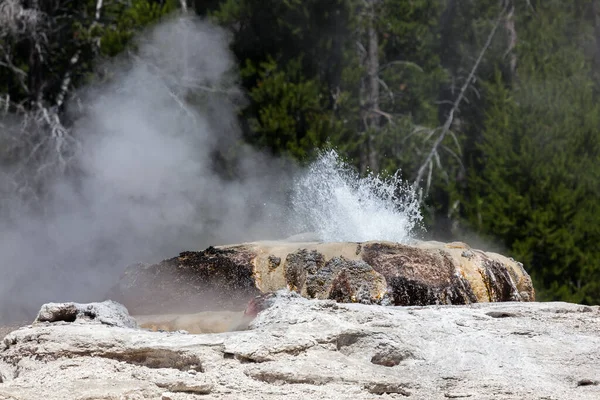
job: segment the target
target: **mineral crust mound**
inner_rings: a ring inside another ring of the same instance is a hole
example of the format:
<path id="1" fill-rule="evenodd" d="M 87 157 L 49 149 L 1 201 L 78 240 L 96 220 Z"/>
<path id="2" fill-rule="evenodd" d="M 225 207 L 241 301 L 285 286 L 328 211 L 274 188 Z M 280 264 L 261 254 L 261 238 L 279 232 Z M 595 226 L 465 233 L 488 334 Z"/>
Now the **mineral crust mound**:
<path id="1" fill-rule="evenodd" d="M 307 298 L 336 301 L 342 303 L 356 303 L 407 306 L 466 304 L 485 302 L 535 301 L 535 293 L 531 279 L 521 263 L 501 255 L 470 248 L 466 243 L 416 242 L 411 245 L 380 241 L 331 243 L 292 241 L 261 241 L 234 245 L 210 247 L 203 251 L 188 251 L 154 265 L 136 264 L 128 268 L 108 297 L 124 304 L 132 314 L 194 313 L 218 309 L 243 310 L 248 300 L 255 296 L 283 289 L 294 291 Z"/>

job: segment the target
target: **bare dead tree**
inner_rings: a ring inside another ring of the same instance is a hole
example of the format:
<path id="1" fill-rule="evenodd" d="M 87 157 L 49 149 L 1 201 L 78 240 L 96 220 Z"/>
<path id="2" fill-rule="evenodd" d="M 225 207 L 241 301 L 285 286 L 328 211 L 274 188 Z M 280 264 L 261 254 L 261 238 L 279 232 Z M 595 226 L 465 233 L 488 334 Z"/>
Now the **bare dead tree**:
<path id="1" fill-rule="evenodd" d="M 74 54 L 70 60 L 69 67 L 65 73 L 60 87 L 60 91 L 58 95 L 56 101 L 56 107 L 58 108 L 62 107 L 66 96 L 69 90 L 69 88 L 73 71 L 79 61 L 80 56 L 82 51 L 76 50 Z M 103 0 L 97 0 L 94 21 L 92 22 L 92 26 L 100 24 L 100 18 L 102 13 L 103 5 Z M 96 51 L 100 48 L 101 43 L 99 37 L 95 44 Z"/>
<path id="2" fill-rule="evenodd" d="M 188 0 L 180 0 L 180 6 L 183 13 L 186 14 L 188 10 L 187 1 Z"/>
<path id="3" fill-rule="evenodd" d="M 507 9 L 506 5 L 501 11 L 493 27 L 488 36 L 486 41 L 477 58 L 469 74 L 453 104 L 443 125 L 431 131 L 433 136 L 436 132 L 438 135 L 435 141 L 420 167 L 413 183 L 413 188 L 417 189 L 420 185 L 427 171 L 427 180 L 424 192 L 421 190 L 419 196 L 419 202 L 422 202 L 423 198 L 428 192 L 431 184 L 434 162 L 441 168 L 441 164 L 438 149 L 450 131 L 453 122 L 467 91 L 473 82 L 476 73 L 486 53 L 490 46 L 499 26 L 505 19 Z"/>
<path id="4" fill-rule="evenodd" d="M 36 33 L 39 26 L 45 21 L 45 16 L 39 10 L 31 8 L 24 8 L 20 0 L 3 0 L 0 4 L 0 37 L 7 35 L 11 35 L 15 36 L 28 34 L 31 35 Z"/>
<path id="5" fill-rule="evenodd" d="M 11 79 L 9 92 L 0 94 L 0 161 L 2 165 L 0 181 L 0 194 L 5 190 L 22 194 L 23 202 L 42 204 L 46 188 L 58 177 L 77 169 L 77 156 L 81 153 L 79 140 L 65 121 L 64 105 L 70 100 L 77 99 L 73 83 L 86 67 L 85 61 L 99 52 L 101 32 L 115 28 L 114 17 L 106 8 L 122 5 L 130 6 L 131 2 L 127 0 L 76 2 L 72 0 L 0 0 L 0 72 Z M 171 86 L 174 100 L 179 102 L 185 110 L 185 90 Z M 181 0 L 182 15 L 186 15 L 187 5 L 185 0 Z M 164 70 L 165 83 L 173 78 Z M 190 86 L 199 82 L 188 82 L 184 85 Z M 0 203 L 0 214 L 4 209 Z M 216 91 L 220 88 L 206 88 Z"/>
<path id="6" fill-rule="evenodd" d="M 594 31 L 595 47 L 596 47 L 594 56 L 594 60 L 597 67 L 600 67 L 600 0 L 592 0 L 592 10 L 594 18 Z"/>
<path id="7" fill-rule="evenodd" d="M 360 155 L 360 169 L 363 174 L 367 171 L 367 167 L 376 172 L 378 169 L 378 153 L 375 142 L 377 134 L 381 128 L 381 118 L 383 114 L 379 108 L 380 85 L 379 72 L 380 67 L 379 62 L 379 46 L 378 33 L 375 25 L 377 16 L 377 10 L 380 0 L 363 0 L 364 6 L 362 13 L 365 43 L 357 42 L 361 62 L 365 69 L 366 73 L 361 82 L 360 94 L 361 110 L 360 117 L 362 121 L 363 125 L 362 133 L 363 137 Z"/>
<path id="8" fill-rule="evenodd" d="M 375 16 L 378 0 L 370 0 L 367 33 L 366 86 L 365 90 L 366 94 L 366 111 L 364 117 L 366 127 L 369 133 L 368 138 L 368 161 L 372 170 L 378 172 L 378 155 L 375 146 L 375 140 L 374 135 L 381 129 L 381 116 L 379 108 L 380 83 L 379 76 L 379 47 L 378 34 L 375 25 Z"/>
<path id="9" fill-rule="evenodd" d="M 518 39 L 515 23 L 514 13 L 515 15 L 515 6 L 513 0 L 502 0 L 502 6 L 507 10 L 504 22 L 504 28 L 507 34 L 508 43 L 507 44 L 507 49 L 505 53 L 505 57 L 508 57 L 509 63 L 509 70 L 511 79 L 516 78 L 517 72 L 517 55 L 515 51 Z"/>
<path id="10" fill-rule="evenodd" d="M 48 88 L 42 71 L 46 62 L 52 36 L 56 31 L 56 23 L 42 8 L 58 10 L 62 5 L 60 1 L 41 3 L 15 0 L 3 0 L 0 4 L 0 68 L 5 68 L 12 73 L 14 81 L 18 82 L 26 98 L 14 101 L 8 92 L 0 101 L 0 141 L 3 145 L 0 162 L 9 168 L 3 169 L 2 186 L 6 185 L 14 193 L 18 193 L 24 202 L 41 204 L 39 196 L 50 177 L 63 173 L 69 166 L 78 144 L 61 120 L 59 110 L 65 98 L 70 82 L 70 71 L 67 71 L 54 105 L 49 102 L 45 92 Z M 13 58 L 16 45 L 29 52 L 27 69 L 17 67 Z M 75 56 L 72 65 L 77 61 Z"/>
<path id="11" fill-rule="evenodd" d="M 359 130 L 361 137 L 361 143 L 359 153 L 359 169 L 362 175 L 369 169 L 374 172 L 378 172 L 380 168 L 381 154 L 381 140 L 387 127 L 397 127 L 399 120 L 407 116 L 398 114 L 386 109 L 386 105 L 395 103 L 397 94 L 393 89 L 393 85 L 388 85 L 385 79 L 384 71 L 397 68 L 410 69 L 424 73 L 423 68 L 416 63 L 409 60 L 396 59 L 383 63 L 380 54 L 380 28 L 385 25 L 385 0 L 362 0 L 362 6 L 359 11 L 360 20 L 358 36 L 356 43 L 359 61 L 365 72 L 360 82 L 359 95 L 361 125 Z M 393 155 L 402 152 L 395 147 L 389 150 Z M 332 98 L 337 101 L 338 94 L 332 92 Z M 395 136 L 393 141 L 397 142 Z"/>
<path id="12" fill-rule="evenodd" d="M 46 23 L 46 16 L 38 10 L 34 9 L 24 8 L 19 0 L 4 0 L 0 5 L 0 66 L 8 69 L 15 75 L 22 89 L 25 93 L 30 94 L 31 90 L 30 83 L 30 73 L 15 65 L 13 61 L 13 44 L 21 40 L 26 39 L 30 41 L 34 50 L 41 54 L 46 38 L 43 33 Z"/>
<path id="13" fill-rule="evenodd" d="M 97 22 L 100 18 L 102 10 L 103 4 L 103 0 L 97 0 L 96 11 L 95 15 L 95 19 Z"/>

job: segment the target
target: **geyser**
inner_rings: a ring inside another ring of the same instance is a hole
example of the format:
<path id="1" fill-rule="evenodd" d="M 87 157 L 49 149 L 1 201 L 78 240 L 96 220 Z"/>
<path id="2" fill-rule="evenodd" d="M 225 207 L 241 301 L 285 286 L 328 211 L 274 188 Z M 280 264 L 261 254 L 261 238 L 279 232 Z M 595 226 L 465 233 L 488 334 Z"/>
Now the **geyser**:
<path id="1" fill-rule="evenodd" d="M 398 173 L 385 179 L 373 173 L 361 178 L 355 171 L 342 161 L 333 149 L 321 154 L 295 182 L 292 200 L 293 208 L 297 218 L 296 224 L 308 231 L 315 232 L 321 241 L 359 241 L 380 240 L 404 243 L 410 240 L 412 232 L 422 220 L 416 195 L 409 185 L 403 182 Z"/>
<path id="2" fill-rule="evenodd" d="M 169 21 L 147 32 L 139 38 L 137 55 L 106 66 L 110 79 L 79 91 L 77 104 L 68 103 L 73 125 L 68 133 L 77 146 L 70 150 L 69 168 L 79 172 L 75 174 L 57 172 L 44 178 L 45 194 L 34 207 L 29 207 L 16 187 L 26 188 L 46 165 L 53 165 L 56 158 L 54 137 L 49 135 L 46 147 L 47 159 L 40 156 L 40 165 L 29 165 L 23 159 L 10 168 L 2 166 L 0 170 L 0 238 L 0 321 L 30 319 L 44 302 L 81 301 L 101 301 L 127 265 L 137 262 L 157 262 L 185 250 L 199 250 L 208 246 L 266 239 L 278 239 L 305 231 L 315 232 L 324 241 L 386 240 L 404 242 L 421 219 L 415 197 L 397 177 L 382 179 L 373 175 L 362 178 L 342 163 L 334 151 L 325 152 L 305 172 L 241 144 L 236 114 L 240 90 L 236 88 L 233 58 L 228 49 L 227 33 L 203 21 L 181 18 Z M 224 179 L 215 169 L 213 155 L 223 149 L 236 154 L 240 179 Z M 18 116 L 2 116 L 1 124 L 19 128 Z M 184 101 L 190 98 L 203 107 L 194 107 Z M 0 130 L 0 139 L 5 138 L 9 130 Z"/>

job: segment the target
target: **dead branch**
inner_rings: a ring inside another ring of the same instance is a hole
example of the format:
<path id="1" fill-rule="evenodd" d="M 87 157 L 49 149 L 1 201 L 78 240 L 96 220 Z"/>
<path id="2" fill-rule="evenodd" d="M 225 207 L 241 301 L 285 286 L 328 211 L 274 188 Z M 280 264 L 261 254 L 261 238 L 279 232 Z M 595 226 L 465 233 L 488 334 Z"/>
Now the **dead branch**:
<path id="1" fill-rule="evenodd" d="M 384 80 L 378 77 L 377 79 L 379 83 L 384 89 L 388 94 L 392 103 L 396 102 L 395 101 L 394 93 L 393 92 L 385 82 Z"/>
<path id="2" fill-rule="evenodd" d="M 103 0 L 97 0 L 96 10 L 95 17 L 96 21 L 99 21 L 100 18 L 103 5 Z"/>
<path id="3" fill-rule="evenodd" d="M 421 72 L 424 72 L 422 68 L 417 64 L 413 62 L 409 61 L 395 60 L 397 61 L 392 61 L 387 63 L 383 65 L 379 68 L 379 72 L 396 65 L 401 65 L 414 68 Z"/>
<path id="4" fill-rule="evenodd" d="M 29 93 L 29 88 L 26 83 L 27 73 L 21 69 L 15 66 L 10 59 L 8 53 L 7 53 L 5 57 L 5 61 L 0 61 L 0 67 L 4 67 L 9 69 L 16 74 L 19 83 L 21 87 L 25 93 Z"/>
<path id="5" fill-rule="evenodd" d="M 71 77 L 72 69 L 77 63 L 80 55 L 80 51 L 77 51 L 75 55 L 71 58 L 70 63 L 70 67 L 67 71 L 64 76 L 61 84 L 61 88 L 56 101 L 56 106 L 60 108 L 63 103 L 69 87 L 71 81 Z"/>
<path id="6" fill-rule="evenodd" d="M 514 12 L 515 14 L 515 7 L 512 0 L 504 0 L 504 5 L 508 11 L 506 16 L 504 25 L 508 38 L 508 44 L 506 52 L 504 54 L 504 58 L 508 57 L 509 61 L 509 66 L 511 74 L 511 77 L 515 77 L 517 73 L 517 56 L 514 50 L 515 50 L 517 43 L 518 38 L 515 23 Z"/>
<path id="7" fill-rule="evenodd" d="M 422 180 L 427 169 L 429 169 L 427 182 L 425 190 L 425 196 L 428 192 L 431 184 L 431 178 L 433 166 L 433 160 L 438 154 L 437 150 L 440 145 L 450 130 L 454 117 L 455 113 L 459 111 L 460 105 L 464 98 L 466 92 L 475 76 L 475 74 L 485 54 L 490 46 L 498 28 L 504 18 L 506 11 L 506 6 L 500 13 L 477 59 L 461 89 L 459 94 L 455 100 L 446 120 L 442 127 L 441 131 L 424 161 L 420 167 L 417 176 L 414 181 L 413 188 L 417 188 Z M 422 202 L 424 196 L 422 191 L 419 192 L 419 202 Z"/>
<path id="8" fill-rule="evenodd" d="M 187 13 L 188 9 L 187 5 L 187 1 L 185 0 L 180 0 L 181 9 L 184 14 Z"/>
<path id="9" fill-rule="evenodd" d="M 394 117 L 390 114 L 385 112 L 378 108 L 376 109 L 371 110 L 371 112 L 382 116 L 386 118 L 386 119 L 390 124 L 394 125 L 393 118 Z"/>
<path id="10" fill-rule="evenodd" d="M 0 37 L 7 36 L 20 37 L 18 36 L 28 35 L 33 38 L 38 39 L 38 32 L 46 20 L 45 14 L 36 8 L 24 8 L 19 0 L 3 0 L 0 4 Z"/>

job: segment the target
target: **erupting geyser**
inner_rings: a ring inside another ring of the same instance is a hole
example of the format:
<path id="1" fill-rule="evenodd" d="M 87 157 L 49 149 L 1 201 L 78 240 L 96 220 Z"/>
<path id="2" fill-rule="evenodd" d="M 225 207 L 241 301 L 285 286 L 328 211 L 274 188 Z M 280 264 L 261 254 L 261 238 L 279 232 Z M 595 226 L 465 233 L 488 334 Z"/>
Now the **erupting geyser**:
<path id="1" fill-rule="evenodd" d="M 398 174 L 385 179 L 374 174 L 362 178 L 347 165 L 342 162 L 334 149 L 321 154 L 318 158 L 296 182 L 292 199 L 292 203 L 297 216 L 296 227 L 316 233 L 321 241 L 348 241 L 359 242 L 373 240 L 379 240 L 406 243 L 410 238 L 413 231 L 422 220 L 417 197 L 411 187 L 401 180 Z"/>

